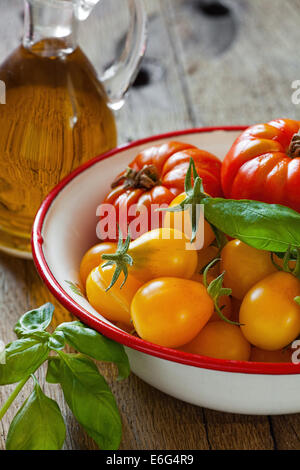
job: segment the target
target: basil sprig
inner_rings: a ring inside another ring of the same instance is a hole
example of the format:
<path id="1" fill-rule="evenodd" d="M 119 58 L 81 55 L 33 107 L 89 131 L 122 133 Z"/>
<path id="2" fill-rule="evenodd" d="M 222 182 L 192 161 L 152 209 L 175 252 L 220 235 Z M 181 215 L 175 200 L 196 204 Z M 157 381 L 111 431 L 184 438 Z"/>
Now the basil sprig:
<path id="1" fill-rule="evenodd" d="M 249 200 L 234 200 L 218 198 L 205 198 L 201 201 L 204 206 L 205 217 L 210 223 L 229 236 L 240 240 L 255 248 L 275 252 L 285 252 L 291 247 L 300 247 L 300 214 L 290 208 L 276 204 L 271 204 Z"/>
<path id="2" fill-rule="evenodd" d="M 46 331 L 52 320 L 54 307 L 48 303 L 38 309 L 25 313 L 14 326 L 18 339 L 5 347 L 4 364 L 0 363 L 0 385 L 17 383 L 15 389 L 0 410 L 0 421 L 29 379 L 33 379 L 33 390 L 13 419 L 7 436 L 6 447 L 11 450 L 58 450 L 62 448 L 66 433 L 64 421 L 57 403 L 44 394 L 34 375 L 38 368 L 48 360 L 48 370 L 46 379 L 49 383 L 60 384 L 67 403 L 78 421 L 102 450 L 118 450 L 122 433 L 122 423 L 116 402 L 108 385 L 95 364 L 90 358 L 102 361 L 115 363 L 119 369 L 119 379 L 124 379 L 130 375 L 129 361 L 122 345 L 115 343 L 77 321 L 62 324 L 51 334 Z M 80 353 L 70 354 L 64 352 L 65 344 L 70 346 Z"/>
<path id="3" fill-rule="evenodd" d="M 266 250 L 273 252 L 285 253 L 289 249 L 300 248 L 300 214 L 290 208 L 277 204 L 270 204 L 262 202 L 250 200 L 237 200 L 209 197 L 204 191 L 201 178 L 198 175 L 194 161 L 191 159 L 185 182 L 186 199 L 178 205 L 174 207 L 160 210 L 165 210 L 171 212 L 184 211 L 188 207 L 191 213 L 192 229 L 192 242 L 196 236 L 199 219 L 194 215 L 198 213 L 198 205 L 203 203 L 205 218 L 212 226 L 217 236 L 220 246 L 222 246 L 222 233 L 234 238 L 236 238 L 257 249 Z"/>
<path id="4" fill-rule="evenodd" d="M 15 416 L 11 424 L 6 441 L 6 446 L 7 450 L 22 450 L 26 449 L 33 450 L 56 450 L 61 448 L 65 440 L 66 432 L 65 424 L 60 410 L 56 402 L 48 397 L 44 394 L 35 377 L 33 375 L 34 385 L 34 389 Z"/>

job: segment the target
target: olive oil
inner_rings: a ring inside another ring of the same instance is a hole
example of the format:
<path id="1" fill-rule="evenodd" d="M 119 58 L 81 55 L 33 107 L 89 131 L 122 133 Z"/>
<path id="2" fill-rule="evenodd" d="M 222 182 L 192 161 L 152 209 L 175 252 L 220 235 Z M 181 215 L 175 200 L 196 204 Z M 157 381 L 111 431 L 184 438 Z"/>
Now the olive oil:
<path id="1" fill-rule="evenodd" d="M 46 194 L 64 177 L 80 164 L 114 147 L 117 140 L 115 122 L 112 111 L 108 108 L 106 94 L 90 62 L 78 47 L 69 54 L 49 54 L 50 49 L 59 50 L 57 39 L 44 39 L 29 49 L 22 46 L 15 50 L 0 67 L 0 80 L 4 80 L 6 87 L 6 104 L 0 106 L 0 246 L 15 250 L 30 251 L 30 234 L 35 213 Z"/>

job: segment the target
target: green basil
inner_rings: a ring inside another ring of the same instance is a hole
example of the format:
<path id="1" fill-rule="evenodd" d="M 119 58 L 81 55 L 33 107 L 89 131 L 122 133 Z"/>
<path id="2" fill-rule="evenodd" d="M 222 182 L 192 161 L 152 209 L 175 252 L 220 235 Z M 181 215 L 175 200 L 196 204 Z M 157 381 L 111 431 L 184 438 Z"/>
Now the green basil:
<path id="1" fill-rule="evenodd" d="M 25 313 L 19 320 L 15 326 L 14 330 L 18 337 L 26 336 L 31 335 L 35 332 L 41 332 L 45 330 L 50 324 L 52 320 L 54 310 L 54 306 L 50 303 L 47 303 L 39 308 Z"/>
<path id="2" fill-rule="evenodd" d="M 201 200 L 205 207 L 205 218 L 213 225 L 223 232 L 232 237 L 240 240 L 255 248 L 275 252 L 286 252 L 289 246 L 295 248 L 300 246 L 300 214 L 284 206 L 248 200 L 228 200 L 220 198 L 205 198 Z"/>
<path id="3" fill-rule="evenodd" d="M 58 358 L 50 358 L 48 365 L 47 381 L 51 383 L 60 383 L 67 403 L 77 420 L 84 428 L 102 450 L 114 450 L 118 449 L 120 443 L 122 432 L 122 427 L 120 415 L 113 395 L 110 390 L 105 380 L 100 374 L 95 364 L 89 359 L 80 355 L 71 355 L 60 352 Z"/>
<path id="4" fill-rule="evenodd" d="M 64 349 L 65 345 L 65 340 L 63 332 L 59 331 L 55 331 L 54 334 L 51 335 L 48 342 L 50 350 L 58 351 Z"/>
<path id="5" fill-rule="evenodd" d="M 6 446 L 7 450 L 60 450 L 64 442 L 66 433 L 65 424 L 59 408 L 56 402 L 46 396 L 42 391 L 38 383 L 35 380 L 34 390 L 24 403 L 12 421 L 8 434 L 6 442 Z"/>
<path id="6" fill-rule="evenodd" d="M 66 342 L 76 350 L 99 361 L 112 362 L 118 365 L 119 373 L 119 379 L 123 379 L 128 377 L 130 373 L 130 368 L 128 359 L 123 346 L 103 336 L 94 330 L 87 327 L 80 322 L 62 323 L 57 329 L 56 332 L 63 332 Z"/>
<path id="7" fill-rule="evenodd" d="M 24 338 L 15 341 L 7 345 L 5 349 L 5 364 L 0 364 L 0 385 L 12 384 L 20 381 L 37 370 L 40 366 L 47 358 L 49 351 L 48 342 L 41 342 L 35 339 L 29 338 Z"/>

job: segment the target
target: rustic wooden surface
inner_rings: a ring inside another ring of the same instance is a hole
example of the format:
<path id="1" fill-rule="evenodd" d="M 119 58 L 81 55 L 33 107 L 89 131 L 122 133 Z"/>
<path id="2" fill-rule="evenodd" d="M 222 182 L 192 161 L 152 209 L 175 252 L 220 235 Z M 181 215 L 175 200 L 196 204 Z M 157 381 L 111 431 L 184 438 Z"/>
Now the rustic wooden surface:
<path id="1" fill-rule="evenodd" d="M 300 0 L 224 0 L 223 6 L 211 0 L 145 0 L 149 14 L 149 45 L 142 69 L 124 107 L 117 115 L 120 143 L 155 133 L 194 126 L 224 124 L 246 124 L 282 117 L 298 118 L 300 108 L 291 102 L 291 82 L 300 78 L 299 44 Z M 113 379 L 115 372 L 112 368 L 100 366 L 111 384 L 121 410 L 124 427 L 121 449 L 300 449 L 300 415 L 262 417 L 225 414 L 192 406 L 171 398 L 150 387 L 134 376 L 122 383 L 116 383 Z M 32 263 L 0 255 L 0 338 L 6 342 L 14 338 L 12 327 L 22 312 L 50 300 L 56 305 L 56 319 L 58 323 L 71 317 L 51 296 L 38 277 Z M 87 45 L 90 56 L 98 61 L 99 46 L 95 47 L 94 32 L 99 30 L 98 16 L 103 21 L 100 32 L 108 56 L 116 50 L 121 38 L 117 36 L 110 40 L 108 32 L 121 30 L 126 16 L 123 0 L 117 7 L 118 17 L 110 16 L 104 1 L 83 31 L 81 40 Z M 0 13 L 0 59 L 1 61 L 21 36 L 22 0 L 1 0 Z M 65 449 L 96 449 L 95 445 L 75 421 L 56 386 L 45 385 L 45 390 L 60 403 L 68 428 Z M 4 449 L 9 423 L 30 388 L 26 386 L 0 425 L 0 449 Z M 0 391 L 0 405 L 5 400 L 11 387 L 2 387 Z M 43 381 L 44 369 L 37 374 Z"/>

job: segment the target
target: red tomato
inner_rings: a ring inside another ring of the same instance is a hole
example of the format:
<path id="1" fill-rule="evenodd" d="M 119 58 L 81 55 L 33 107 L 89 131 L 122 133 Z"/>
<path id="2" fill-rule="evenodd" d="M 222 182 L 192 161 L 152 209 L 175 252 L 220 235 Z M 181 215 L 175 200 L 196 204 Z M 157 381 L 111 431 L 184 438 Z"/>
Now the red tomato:
<path id="1" fill-rule="evenodd" d="M 225 197 L 235 199 L 249 199 L 272 203 L 282 204 L 300 212 L 300 159 L 299 155 L 300 145 L 300 135 L 293 138 L 300 128 L 300 122 L 287 119 L 278 119 L 265 124 L 254 125 L 241 134 L 235 142 L 225 158 L 222 168 L 222 185 Z"/>
<path id="2" fill-rule="evenodd" d="M 199 175 L 202 179 L 205 191 L 212 196 L 217 197 L 222 195 L 220 178 L 221 168 L 221 163 L 218 158 L 208 152 L 186 143 L 174 142 L 169 142 L 162 145 L 154 146 L 141 152 L 112 185 L 112 189 L 104 200 L 102 204 L 112 204 L 116 210 L 116 222 L 120 224 L 124 237 L 128 226 L 145 207 L 147 211 L 146 217 L 138 228 L 141 235 L 151 229 L 162 227 L 163 215 L 157 212 L 157 222 L 151 225 L 151 208 L 152 204 L 160 205 L 164 204 L 168 206 L 174 198 L 184 191 L 184 182 L 190 159 L 193 158 Z M 137 214 L 127 214 L 131 206 L 136 206 Z M 116 241 L 116 236 L 110 236 L 105 240 Z M 120 213 L 127 215 L 127 220 L 123 221 Z M 100 221 L 107 217 L 101 214 Z M 133 238 L 137 238 L 133 233 Z"/>

